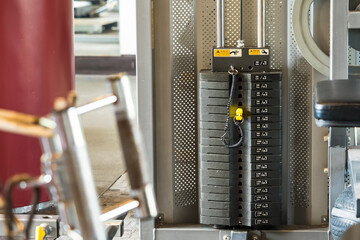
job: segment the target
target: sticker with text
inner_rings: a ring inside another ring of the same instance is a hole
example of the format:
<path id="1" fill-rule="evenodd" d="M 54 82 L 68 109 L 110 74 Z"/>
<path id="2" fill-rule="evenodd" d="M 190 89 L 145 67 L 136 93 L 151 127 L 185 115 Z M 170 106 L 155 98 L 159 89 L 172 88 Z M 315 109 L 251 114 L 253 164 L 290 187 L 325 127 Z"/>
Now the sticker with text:
<path id="1" fill-rule="evenodd" d="M 214 56 L 217 57 L 242 57 L 242 50 L 240 49 L 214 49 Z"/>
<path id="2" fill-rule="evenodd" d="M 249 55 L 269 55 L 269 49 L 249 49 Z"/>

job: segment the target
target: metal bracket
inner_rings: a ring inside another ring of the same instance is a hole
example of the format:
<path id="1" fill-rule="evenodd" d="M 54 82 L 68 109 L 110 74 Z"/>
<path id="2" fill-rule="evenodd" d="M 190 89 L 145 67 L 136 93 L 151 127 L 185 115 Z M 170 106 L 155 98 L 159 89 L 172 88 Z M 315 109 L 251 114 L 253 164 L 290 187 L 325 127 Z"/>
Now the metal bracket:
<path id="1" fill-rule="evenodd" d="M 348 157 L 350 169 L 349 174 L 350 172 L 351 185 L 354 195 L 355 207 L 356 217 L 359 218 L 360 216 L 360 148 L 358 147 L 351 147 L 348 151 Z"/>
<path id="2" fill-rule="evenodd" d="M 234 240 L 247 240 L 248 234 L 248 232 L 246 231 L 231 231 L 231 238 L 229 239 Z"/>
<path id="3" fill-rule="evenodd" d="M 328 227 L 314 228 L 310 227 L 305 229 L 297 227 L 287 228 L 280 229 L 274 230 L 249 231 L 221 230 L 212 228 L 212 227 L 201 225 L 168 225 L 164 224 L 161 228 L 155 228 L 153 233 L 154 239 L 158 240 L 179 239 L 211 240 L 228 240 L 230 236 L 230 240 L 259 240 L 263 239 L 270 240 L 301 240 L 308 239 L 327 240 L 328 232 L 327 234 Z"/>
<path id="4" fill-rule="evenodd" d="M 155 220 L 156 225 L 159 226 L 163 225 L 164 223 L 164 214 L 163 213 L 159 213 Z"/>
<path id="5" fill-rule="evenodd" d="M 263 239 L 263 232 L 259 230 L 252 230 L 254 231 L 249 231 L 249 238 L 247 239 L 254 240 L 259 240 Z"/>
<path id="6" fill-rule="evenodd" d="M 328 224 L 329 220 L 328 216 L 326 215 L 322 215 L 321 218 L 321 224 L 323 225 L 324 224 Z"/>
<path id="7" fill-rule="evenodd" d="M 51 227 L 52 231 L 47 235 L 47 239 L 55 239 L 60 236 L 59 235 L 59 216 L 57 215 L 35 215 L 32 224 L 30 232 L 30 237 L 34 237 L 35 235 L 35 228 L 41 224 L 45 224 Z M 19 214 L 15 216 L 26 226 L 29 216 L 28 214 Z M 0 214 L 0 226 L 6 226 L 6 218 L 4 214 Z M 7 236 L 6 232 L 4 227 L 0 227 L 0 239 L 2 239 L 2 237 Z"/>
<path id="8" fill-rule="evenodd" d="M 111 227 L 115 227 L 113 231 L 114 231 L 112 235 L 114 237 L 122 237 L 124 233 L 124 221 L 122 220 L 109 220 L 104 222 L 105 228 L 108 232 Z"/>

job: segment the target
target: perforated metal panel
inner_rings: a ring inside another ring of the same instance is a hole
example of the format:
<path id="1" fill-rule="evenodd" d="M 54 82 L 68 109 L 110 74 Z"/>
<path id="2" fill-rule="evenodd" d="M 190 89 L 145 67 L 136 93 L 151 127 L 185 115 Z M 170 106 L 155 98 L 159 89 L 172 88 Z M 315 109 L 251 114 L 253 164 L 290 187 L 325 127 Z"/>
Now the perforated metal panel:
<path id="1" fill-rule="evenodd" d="M 197 116 L 197 92 L 196 69 L 196 50 L 195 27 L 195 3 L 191 0 L 173 0 L 171 3 L 170 18 L 171 34 L 170 39 L 171 43 L 170 48 L 172 93 L 173 136 L 173 153 L 174 187 L 175 207 L 189 206 L 197 204 Z"/>
<path id="2" fill-rule="evenodd" d="M 311 180 L 311 151 L 312 101 L 312 81 L 311 72 L 312 68 L 302 56 L 297 46 L 291 24 L 288 29 L 289 33 L 288 43 L 289 49 L 288 67 L 289 95 L 288 111 L 289 121 L 289 185 L 290 194 L 289 199 L 291 204 L 296 207 L 308 208 L 310 206 Z M 292 22 L 292 12 L 293 0 L 288 2 L 289 16 L 289 22 Z"/>
<path id="3" fill-rule="evenodd" d="M 272 54 L 271 57 L 271 69 L 282 69 L 286 63 L 286 51 L 287 47 L 286 30 L 286 2 L 279 0 L 268 0 L 266 3 L 266 45 L 271 47 Z M 203 1 L 199 1 L 197 15 L 198 13 L 198 69 L 211 69 L 211 50 L 216 44 L 216 0 L 205 0 Z M 225 46 L 236 46 L 237 42 L 240 38 L 241 26 L 240 21 L 241 17 L 240 13 L 241 11 L 240 0 L 225 0 Z M 246 46 L 256 46 L 256 29 L 257 31 L 256 1 L 252 0 L 243 0 L 242 7 L 243 5 L 243 36 Z"/>
<path id="4" fill-rule="evenodd" d="M 256 35 L 257 25 L 257 15 L 256 17 L 257 9 L 257 1 L 247 0 L 243 0 L 243 36 L 245 43 L 246 46 L 256 46 L 256 42 L 257 33 Z M 267 28 L 269 24 L 266 24 Z M 267 40 L 265 44 L 268 44 Z"/>
<path id="5" fill-rule="evenodd" d="M 286 20 L 286 8 L 287 6 L 285 2 L 280 0 L 271 0 L 266 2 L 266 21 L 267 25 L 266 30 L 266 45 L 271 46 L 271 63 L 270 67 L 273 69 L 279 69 L 286 70 L 287 48 L 287 35 L 285 30 L 287 25 Z"/>
<path id="6" fill-rule="evenodd" d="M 240 40 L 241 24 L 241 16 L 240 11 L 241 13 L 241 8 L 240 1 L 238 0 L 225 0 L 225 45 L 228 46 L 235 46 L 237 45 L 237 41 Z"/>
<path id="7" fill-rule="evenodd" d="M 173 113 L 173 134 L 174 190 L 176 206 L 187 206 L 197 204 L 197 144 L 196 140 L 197 132 L 196 120 L 197 92 L 197 69 L 211 69 L 211 50 L 216 44 L 216 0 L 191 1 L 187 0 L 172 0 L 170 12 L 171 24 L 171 50 Z M 288 107 L 283 119 L 285 119 L 284 126 L 289 130 L 284 139 L 283 148 L 288 149 L 288 157 L 282 161 L 288 163 L 290 185 L 288 187 L 290 196 L 290 205 L 308 208 L 310 203 L 311 174 L 311 95 L 312 91 L 311 76 L 311 68 L 301 55 L 296 45 L 291 27 L 291 8 L 293 0 L 286 1 L 280 0 L 267 0 L 266 4 L 267 9 L 266 20 L 266 43 L 271 49 L 271 68 L 284 70 L 284 95 L 290 100 L 283 104 Z M 225 0 L 226 7 L 225 14 L 225 42 L 227 46 L 235 46 L 240 37 L 240 0 Z M 256 46 L 256 0 L 243 0 L 243 37 L 247 46 Z M 195 29 L 195 17 L 198 21 Z"/>
<path id="8" fill-rule="evenodd" d="M 198 39 L 197 43 L 198 47 L 198 62 L 197 60 L 198 69 L 211 69 L 211 50 L 216 44 L 216 9 L 215 11 L 216 4 L 216 0 L 204 0 L 202 1 L 197 1 L 197 7 L 198 11 L 197 18 L 197 25 Z"/>

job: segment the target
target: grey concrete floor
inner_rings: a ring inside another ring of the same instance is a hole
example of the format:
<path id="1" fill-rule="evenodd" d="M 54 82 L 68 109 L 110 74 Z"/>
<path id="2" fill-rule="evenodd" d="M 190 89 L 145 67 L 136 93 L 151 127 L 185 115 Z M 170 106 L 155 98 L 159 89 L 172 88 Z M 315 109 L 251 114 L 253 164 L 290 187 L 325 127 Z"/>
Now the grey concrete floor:
<path id="1" fill-rule="evenodd" d="M 117 133 L 115 118 L 112 106 L 108 106 L 98 110 L 84 114 L 81 118 L 87 142 L 95 180 L 98 192 L 101 193 L 121 175 L 125 173 L 125 168 L 119 146 L 118 131 Z M 80 75 L 76 77 L 76 89 L 78 97 L 77 101 L 77 105 L 81 105 L 86 103 L 99 96 L 108 94 L 105 76 L 86 76 Z"/>
<path id="2" fill-rule="evenodd" d="M 85 114 L 81 117 L 90 156 L 95 182 L 100 199 L 100 203 L 103 209 L 108 208 L 128 198 L 129 198 L 129 186 L 126 172 L 126 168 L 122 158 L 122 154 L 119 148 L 119 139 L 115 121 L 115 115 L 111 106 Z M 81 105 L 99 96 L 108 94 L 106 83 L 106 76 L 92 76 L 78 75 L 76 78 L 76 89 L 78 96 L 77 105 Z M 138 220 L 133 217 L 132 211 L 125 220 L 125 232 L 123 237 L 118 239 L 139 239 Z M 133 89 L 135 94 L 135 78 L 132 78 L 134 83 Z"/>

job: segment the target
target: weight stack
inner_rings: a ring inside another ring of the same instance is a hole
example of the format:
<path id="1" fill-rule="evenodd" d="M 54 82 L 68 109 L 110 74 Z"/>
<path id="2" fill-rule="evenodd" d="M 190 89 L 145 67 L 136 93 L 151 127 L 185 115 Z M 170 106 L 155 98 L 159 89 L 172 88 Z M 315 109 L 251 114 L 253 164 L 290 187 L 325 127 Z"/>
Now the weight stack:
<path id="1" fill-rule="evenodd" d="M 227 117 L 227 104 L 230 93 L 231 83 L 231 78 L 227 72 L 213 72 L 209 70 L 200 71 L 199 109 L 200 145 L 199 149 L 200 167 L 200 223 L 205 224 L 223 226 L 272 226 L 281 224 L 281 170 L 282 166 L 281 145 L 281 83 L 282 73 L 278 71 L 254 72 L 239 73 L 235 82 L 235 94 L 233 94 L 232 104 L 230 112 L 231 119 L 235 114 L 236 108 L 241 107 L 244 111 L 244 121 L 241 125 L 244 133 L 244 139 L 242 145 L 237 148 L 226 148 L 221 141 Z M 231 120 L 228 141 L 233 144 L 239 140 L 239 131 Z"/>

